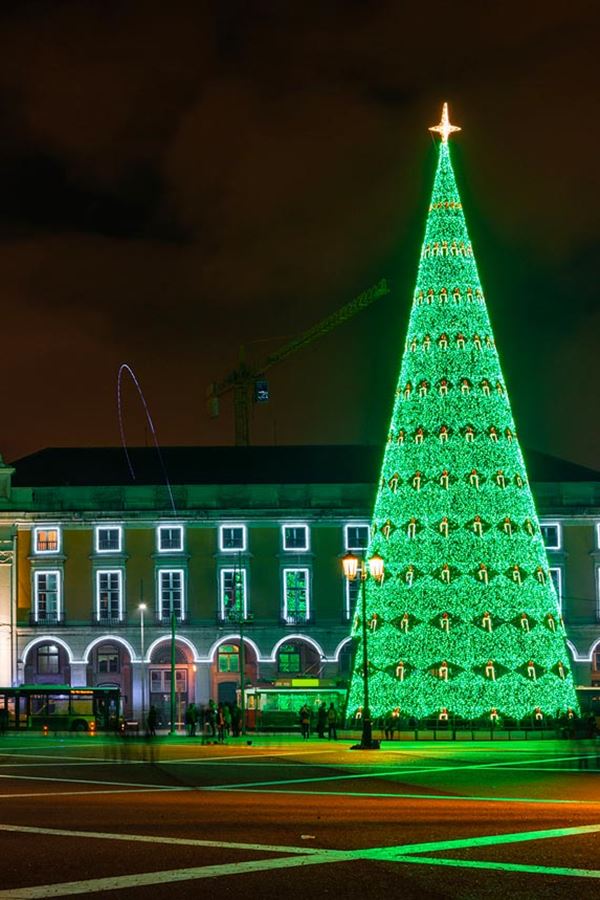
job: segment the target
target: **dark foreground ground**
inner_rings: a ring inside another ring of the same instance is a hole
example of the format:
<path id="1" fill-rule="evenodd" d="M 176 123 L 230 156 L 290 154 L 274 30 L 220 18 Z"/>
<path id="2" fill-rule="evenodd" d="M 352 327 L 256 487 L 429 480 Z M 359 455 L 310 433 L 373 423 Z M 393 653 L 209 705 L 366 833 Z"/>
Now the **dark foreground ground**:
<path id="1" fill-rule="evenodd" d="M 600 898 L 600 741 L 537 741 L 504 743 L 390 743 L 380 751 L 348 751 L 349 743 L 287 738 L 242 739 L 224 746 L 203 746 L 193 739 L 177 738 L 155 742 L 110 741 L 101 736 L 47 737 L 11 735 L 0 738 L 0 898 L 18 899 L 90 895 L 95 898 L 195 898 L 202 895 L 293 900 L 327 896 L 341 898 L 478 898 Z"/>

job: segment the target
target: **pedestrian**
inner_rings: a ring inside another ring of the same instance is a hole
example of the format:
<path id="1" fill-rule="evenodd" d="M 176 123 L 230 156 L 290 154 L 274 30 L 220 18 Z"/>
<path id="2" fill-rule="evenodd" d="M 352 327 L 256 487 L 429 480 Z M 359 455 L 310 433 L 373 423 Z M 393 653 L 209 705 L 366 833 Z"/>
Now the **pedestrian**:
<path id="1" fill-rule="evenodd" d="M 299 714 L 299 718 L 301 727 L 301 733 L 304 740 L 306 740 L 309 738 L 310 730 L 310 712 L 307 705 L 305 703 L 301 709 Z"/>
<path id="2" fill-rule="evenodd" d="M 232 717 L 230 704 L 226 703 L 223 707 L 224 730 L 226 738 L 229 737 L 231 733 Z"/>
<path id="3" fill-rule="evenodd" d="M 193 702 L 188 704 L 185 715 L 185 724 L 186 724 L 189 736 L 195 736 L 196 732 L 197 714 L 197 710 L 195 705 Z"/>
<path id="4" fill-rule="evenodd" d="M 147 720 L 147 726 L 148 734 L 152 737 L 156 737 L 157 714 L 156 705 L 152 704 L 149 709 Z"/>
<path id="5" fill-rule="evenodd" d="M 325 739 L 325 728 L 326 730 L 328 716 L 326 704 L 324 701 L 318 708 L 317 717 L 317 734 L 320 739 Z"/>
<path id="6" fill-rule="evenodd" d="M 236 703 L 233 707 L 231 715 L 233 737 L 239 737 L 241 728 L 241 720 L 242 716 L 241 707 Z"/>
<path id="7" fill-rule="evenodd" d="M 329 709 L 327 713 L 328 727 L 328 738 L 330 739 L 337 740 L 337 712 L 333 703 L 331 701 Z"/>
<path id="8" fill-rule="evenodd" d="M 220 743 L 224 743 L 225 726 L 225 722 L 223 710 L 223 704 L 219 702 L 216 712 L 217 738 Z"/>
<path id="9" fill-rule="evenodd" d="M 386 740 L 393 740 L 393 734 L 396 723 L 395 717 L 391 711 L 385 715 L 384 720 L 384 735 Z"/>
<path id="10" fill-rule="evenodd" d="M 206 715 L 206 723 L 209 735 L 213 737 L 216 735 L 216 716 L 217 708 L 215 703 L 212 697 L 209 701 L 207 710 Z"/>

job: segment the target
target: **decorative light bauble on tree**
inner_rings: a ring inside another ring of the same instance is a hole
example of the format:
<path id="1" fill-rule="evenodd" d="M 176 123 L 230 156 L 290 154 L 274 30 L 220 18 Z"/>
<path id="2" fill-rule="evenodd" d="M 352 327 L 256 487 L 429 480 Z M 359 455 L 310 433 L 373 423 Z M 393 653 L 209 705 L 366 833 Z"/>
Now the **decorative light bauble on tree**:
<path id="1" fill-rule="evenodd" d="M 556 715 L 578 708 L 556 593 L 550 575 L 543 541 L 450 159 L 448 136 L 459 129 L 450 123 L 445 103 L 441 123 L 430 130 L 440 133 L 439 155 L 401 369 L 374 510 L 369 555 L 379 553 L 385 562 L 385 579 L 367 582 L 368 668 L 372 715 L 382 716 L 400 707 L 400 715 L 502 719 Z M 363 703 L 363 666 L 357 662 L 351 681 L 348 711 L 351 716 Z M 353 632 L 360 641 L 360 616 L 357 610 Z"/>

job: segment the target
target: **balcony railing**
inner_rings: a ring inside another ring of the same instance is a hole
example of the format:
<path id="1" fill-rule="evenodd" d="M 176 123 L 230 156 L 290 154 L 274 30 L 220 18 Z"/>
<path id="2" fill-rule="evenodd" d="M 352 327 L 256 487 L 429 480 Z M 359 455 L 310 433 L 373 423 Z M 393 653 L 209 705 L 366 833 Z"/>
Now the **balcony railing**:
<path id="1" fill-rule="evenodd" d="M 101 615 L 100 618 L 93 616 L 91 622 L 95 626 L 108 626 L 112 627 L 117 626 L 123 626 L 127 624 L 125 616 L 120 617 Z"/>
<path id="2" fill-rule="evenodd" d="M 32 611 L 29 616 L 29 624 L 33 626 L 61 626 L 65 624 L 64 614 L 59 615 L 55 613 L 38 613 L 37 615 Z"/>
<path id="3" fill-rule="evenodd" d="M 286 625 L 305 625 L 312 624 L 312 618 L 310 617 L 307 618 L 305 614 L 301 613 L 296 613 L 288 612 L 286 616 L 281 618 L 281 624 Z"/>

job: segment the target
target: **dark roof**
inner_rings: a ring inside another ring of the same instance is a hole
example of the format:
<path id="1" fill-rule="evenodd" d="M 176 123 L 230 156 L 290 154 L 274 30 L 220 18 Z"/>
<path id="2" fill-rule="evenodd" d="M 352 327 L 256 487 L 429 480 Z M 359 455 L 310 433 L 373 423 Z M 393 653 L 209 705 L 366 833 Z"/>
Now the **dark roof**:
<path id="1" fill-rule="evenodd" d="M 170 484 L 238 484 L 375 483 L 378 477 L 383 448 L 369 446 L 321 445 L 317 446 L 193 447 L 165 447 L 160 450 Z M 15 461 L 14 487 L 160 485 L 166 483 L 161 458 L 155 448 L 132 448 L 128 451 L 135 477 L 131 476 L 124 451 L 121 447 L 93 448 L 55 448 L 44 449 Z M 527 451 L 526 458 L 529 476 L 532 482 L 563 482 L 600 481 L 600 473 L 536 451 Z"/>

